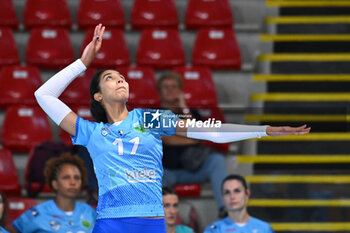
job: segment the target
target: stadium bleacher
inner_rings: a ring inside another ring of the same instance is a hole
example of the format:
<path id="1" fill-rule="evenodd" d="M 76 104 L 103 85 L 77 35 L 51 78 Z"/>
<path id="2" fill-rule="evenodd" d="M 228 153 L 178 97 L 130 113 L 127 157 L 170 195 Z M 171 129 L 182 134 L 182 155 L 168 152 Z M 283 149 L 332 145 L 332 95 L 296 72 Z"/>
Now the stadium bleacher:
<path id="1" fill-rule="evenodd" d="M 13 174 L 15 187 L 11 187 L 10 194 L 26 196 L 24 188 L 24 173 L 30 148 L 41 141 L 51 138 L 69 143 L 69 137 L 38 111 L 29 93 L 18 88 L 10 92 L 7 86 L 21 83 L 32 93 L 41 82 L 45 82 L 50 76 L 78 57 L 91 34 L 91 26 L 101 21 L 108 27 L 103 47 L 92 68 L 85 72 L 85 76 L 76 80 L 61 98 L 84 117 L 91 118 L 88 111 L 89 97 L 87 81 L 97 68 L 118 68 L 132 84 L 130 106 L 154 107 L 159 105 L 159 98 L 156 94 L 155 81 L 164 70 L 174 69 L 183 75 L 185 82 L 185 91 L 189 101 L 194 101 L 193 106 L 202 105 L 216 110 L 203 109 L 219 119 L 234 123 L 252 123 L 276 125 L 286 124 L 297 125 L 301 122 L 310 124 L 313 129 L 312 133 L 303 137 L 267 138 L 223 145 L 211 145 L 226 153 L 228 172 L 246 175 L 251 185 L 253 196 L 249 204 L 252 215 L 270 222 L 277 233 L 314 231 L 333 232 L 348 232 L 350 228 L 346 214 L 349 204 L 347 188 L 350 182 L 347 166 L 350 161 L 348 155 L 350 137 L 348 133 L 349 69 L 350 28 L 349 1 L 339 0 L 328 1 L 252 0 L 203 1 L 175 0 L 157 10 L 157 1 L 135 0 L 103 1 L 90 0 L 72 1 L 53 1 L 61 6 L 59 8 L 47 0 L 1 0 L 0 6 L 0 111 L 1 147 L 9 149 L 17 172 Z M 198 212 L 200 232 L 207 225 L 217 219 L 216 206 L 210 184 L 192 184 L 176 188 L 186 201 L 192 204 Z M 22 117 L 28 127 L 40 122 L 38 126 L 26 129 L 31 133 L 39 131 L 33 135 L 12 128 L 19 124 L 11 122 L 16 115 Z M 194 88 L 196 77 L 206 77 L 199 90 Z M 177 47 L 172 47 L 174 42 L 161 44 L 169 37 L 176 40 Z M 140 84 L 147 77 L 148 94 Z M 44 195 L 33 201 L 41 202 L 49 197 Z M 16 211 L 25 204 L 11 204 Z M 38 15 L 35 11 L 42 11 L 48 1 L 49 7 Z M 213 10 L 216 1 L 222 10 Z M 220 40 L 228 36 L 228 45 Z M 33 121 L 36 114 L 44 119 Z M 198 12 L 204 17 L 195 19 Z M 18 132 L 22 135 L 14 135 L 10 132 Z M 14 203 L 22 202 L 13 198 Z M 107 8 L 104 4 L 114 4 Z"/>

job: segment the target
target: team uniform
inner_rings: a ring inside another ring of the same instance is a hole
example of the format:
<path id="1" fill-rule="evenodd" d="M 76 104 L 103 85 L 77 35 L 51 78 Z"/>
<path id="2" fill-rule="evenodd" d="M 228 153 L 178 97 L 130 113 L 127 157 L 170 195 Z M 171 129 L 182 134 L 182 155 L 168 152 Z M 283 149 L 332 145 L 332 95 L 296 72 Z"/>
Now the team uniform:
<path id="1" fill-rule="evenodd" d="M 184 225 L 177 225 L 175 231 L 175 233 L 193 233 L 193 229 Z"/>
<path id="2" fill-rule="evenodd" d="M 12 223 L 13 227 L 20 233 L 46 233 L 50 232 L 79 233 L 91 233 L 93 229 L 95 223 L 96 215 L 96 211 L 90 206 L 84 203 L 79 202 L 75 202 L 75 206 L 74 211 L 70 214 L 68 214 L 57 207 L 57 206 L 53 200 L 49 200 L 28 210 L 24 213 Z"/>
<path id="3" fill-rule="evenodd" d="M 97 219 L 108 219 L 125 218 L 122 222 L 127 223 L 132 217 L 164 217 L 164 211 L 162 201 L 162 178 L 163 174 L 162 161 L 162 146 L 161 135 L 173 135 L 176 130 L 176 123 L 178 119 L 171 111 L 135 109 L 129 112 L 127 117 L 123 121 L 112 124 L 104 123 L 91 122 L 78 117 L 76 124 L 76 135 L 72 138 L 73 144 L 86 146 L 92 158 L 99 188 L 99 197 L 97 209 Z M 106 227 L 114 224 L 107 224 L 108 220 L 97 221 L 98 224 L 106 223 Z M 162 218 L 162 229 L 166 226 Z M 104 229 L 107 233 L 113 230 Z M 148 121 L 147 125 L 143 124 Z M 121 219 L 115 221 L 121 221 Z"/>
<path id="4" fill-rule="evenodd" d="M 2 227 L 0 225 L 0 233 L 10 233 Z"/>
<path id="5" fill-rule="evenodd" d="M 239 233 L 274 233 L 274 232 L 270 225 L 267 223 L 263 221 L 256 218 L 252 217 L 250 219 L 247 223 L 243 225 L 234 223 L 232 220 L 227 217 L 226 218 L 215 222 L 211 224 L 205 229 L 204 233 L 222 233 L 226 232 Z"/>

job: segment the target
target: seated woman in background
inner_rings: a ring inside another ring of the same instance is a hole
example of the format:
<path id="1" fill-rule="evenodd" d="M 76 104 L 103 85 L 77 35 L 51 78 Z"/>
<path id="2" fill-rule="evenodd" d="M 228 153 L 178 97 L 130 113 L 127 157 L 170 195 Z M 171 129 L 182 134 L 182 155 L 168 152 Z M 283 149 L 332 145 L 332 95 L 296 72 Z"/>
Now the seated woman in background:
<path id="1" fill-rule="evenodd" d="M 164 210 L 166 226 L 166 232 L 169 233 L 194 233 L 194 232 L 191 228 L 184 225 L 176 225 L 176 219 L 179 212 L 178 206 L 179 202 L 179 199 L 177 195 L 171 188 L 167 187 L 163 187 L 162 189 L 163 201 Z"/>
<path id="2" fill-rule="evenodd" d="M 211 224 L 205 229 L 204 233 L 215 233 L 238 232 L 247 232 L 270 233 L 274 233 L 274 231 L 268 223 L 257 218 L 253 217 L 248 213 L 247 206 L 251 193 L 248 187 L 248 185 L 244 177 L 239 175 L 233 174 L 227 176 L 221 183 L 222 198 L 226 209 L 228 213 L 227 217 Z"/>
<path id="3" fill-rule="evenodd" d="M 68 154 L 63 154 L 62 156 L 48 160 L 45 166 L 44 172 L 45 178 L 50 188 L 54 191 L 56 195 L 54 200 L 50 200 L 36 206 L 28 210 L 13 222 L 9 232 L 30 233 L 56 232 L 91 233 L 95 223 L 96 213 L 92 207 L 84 203 L 76 201 L 78 195 L 81 191 L 87 181 L 87 172 L 82 160 L 76 156 Z"/>

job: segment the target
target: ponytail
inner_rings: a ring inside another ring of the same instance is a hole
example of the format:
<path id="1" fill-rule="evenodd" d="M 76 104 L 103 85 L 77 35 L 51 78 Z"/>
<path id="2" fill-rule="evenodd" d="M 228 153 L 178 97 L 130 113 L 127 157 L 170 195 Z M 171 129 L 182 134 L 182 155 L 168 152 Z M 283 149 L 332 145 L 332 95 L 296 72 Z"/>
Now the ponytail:
<path id="1" fill-rule="evenodd" d="M 103 72 L 107 70 L 107 69 L 103 70 L 100 70 L 96 72 L 91 81 L 90 86 L 90 93 L 91 99 L 90 110 L 92 115 L 97 122 L 101 122 L 106 123 L 108 122 L 106 112 L 102 104 L 94 99 L 94 94 L 98 92 L 100 92 L 100 87 L 99 85 L 100 81 L 100 77 Z"/>

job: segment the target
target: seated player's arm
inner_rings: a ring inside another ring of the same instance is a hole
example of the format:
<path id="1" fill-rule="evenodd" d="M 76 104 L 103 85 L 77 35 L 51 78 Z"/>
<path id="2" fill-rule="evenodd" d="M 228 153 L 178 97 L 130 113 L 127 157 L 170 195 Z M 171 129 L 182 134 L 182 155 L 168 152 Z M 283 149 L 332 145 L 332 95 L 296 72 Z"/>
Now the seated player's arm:
<path id="1" fill-rule="evenodd" d="M 10 225 L 5 229 L 11 233 L 20 233 L 11 225 Z"/>

